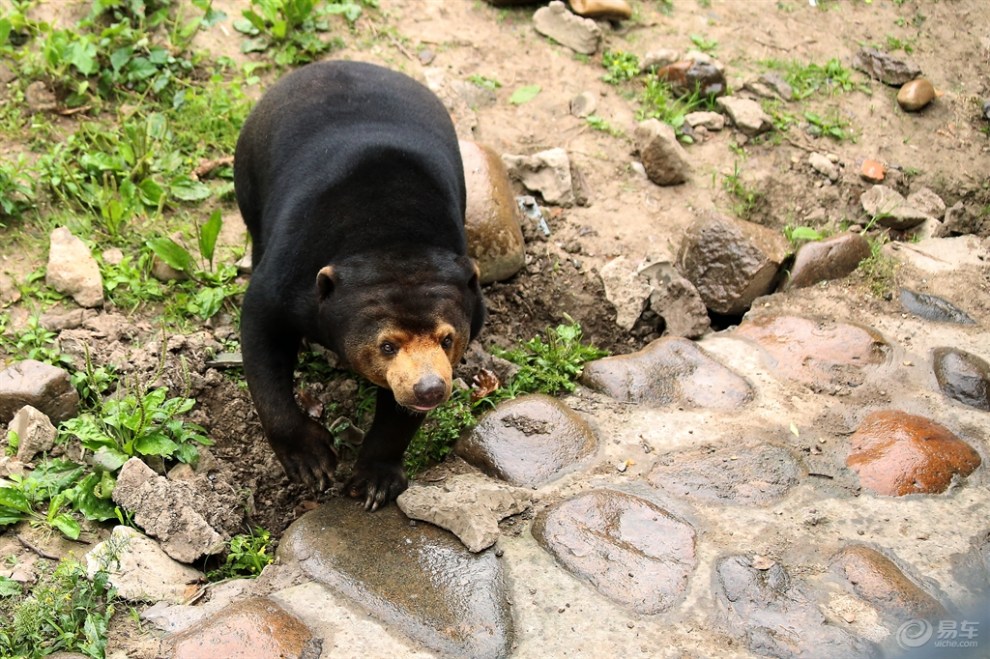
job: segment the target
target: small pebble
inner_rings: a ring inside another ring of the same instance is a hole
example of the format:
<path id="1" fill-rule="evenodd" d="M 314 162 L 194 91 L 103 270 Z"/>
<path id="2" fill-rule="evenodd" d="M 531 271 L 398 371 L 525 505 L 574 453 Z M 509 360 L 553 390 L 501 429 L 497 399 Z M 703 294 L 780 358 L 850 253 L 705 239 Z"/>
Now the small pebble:
<path id="1" fill-rule="evenodd" d="M 880 161 L 869 159 L 865 159 L 861 168 L 860 175 L 865 180 L 874 183 L 879 183 L 884 180 L 886 172 L 884 165 Z"/>
<path id="2" fill-rule="evenodd" d="M 989 121 L 990 121 L 990 100 L 983 102 L 982 111 L 983 117 Z"/>
<path id="3" fill-rule="evenodd" d="M 935 90 L 931 82 L 924 78 L 918 78 L 903 85 L 898 92 L 897 97 L 897 101 L 901 108 L 909 112 L 916 112 L 921 110 L 927 106 L 935 97 Z"/>

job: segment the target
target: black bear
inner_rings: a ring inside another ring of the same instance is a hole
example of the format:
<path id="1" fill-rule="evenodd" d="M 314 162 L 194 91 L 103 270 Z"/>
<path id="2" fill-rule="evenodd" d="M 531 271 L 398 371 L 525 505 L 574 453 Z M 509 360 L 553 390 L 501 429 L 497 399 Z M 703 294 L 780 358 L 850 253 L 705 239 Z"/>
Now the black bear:
<path id="1" fill-rule="evenodd" d="M 267 439 L 290 478 L 322 490 L 329 486 L 338 461 L 329 431 L 303 413 L 294 400 L 293 375 L 302 338 L 327 346 L 347 365 L 378 387 L 375 415 L 345 490 L 373 511 L 402 492 L 407 483 L 402 466 L 404 452 L 429 410 L 446 401 L 451 391 L 452 369 L 485 321 L 485 310 L 476 267 L 467 254 L 464 224 L 466 199 L 463 165 L 451 118 L 436 95 L 406 75 L 367 63 L 334 61 L 309 64 L 280 79 L 260 100 L 247 119 L 237 142 L 234 171 L 237 202 L 252 239 L 253 272 L 243 303 L 241 325 L 243 361 L 247 382 Z"/>

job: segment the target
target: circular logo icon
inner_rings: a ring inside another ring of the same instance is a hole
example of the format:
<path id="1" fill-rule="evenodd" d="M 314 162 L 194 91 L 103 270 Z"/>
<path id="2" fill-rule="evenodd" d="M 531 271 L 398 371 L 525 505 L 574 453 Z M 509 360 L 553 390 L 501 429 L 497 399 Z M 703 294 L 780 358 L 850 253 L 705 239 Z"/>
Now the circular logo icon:
<path id="1" fill-rule="evenodd" d="M 896 640 L 899 646 L 903 649 L 917 648 L 926 644 L 931 638 L 933 634 L 933 626 L 929 621 L 922 619 L 913 619 L 906 622 L 900 626 L 896 633 Z"/>

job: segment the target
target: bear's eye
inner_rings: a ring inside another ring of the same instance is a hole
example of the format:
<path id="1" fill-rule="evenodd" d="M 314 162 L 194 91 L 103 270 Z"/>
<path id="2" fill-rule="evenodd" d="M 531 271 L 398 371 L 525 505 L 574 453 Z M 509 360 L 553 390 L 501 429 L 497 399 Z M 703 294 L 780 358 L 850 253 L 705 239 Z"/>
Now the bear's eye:
<path id="1" fill-rule="evenodd" d="M 452 335 L 448 335 L 442 339 L 441 343 L 441 347 L 445 350 L 449 350 L 453 345 L 454 339 Z"/>
<path id="2" fill-rule="evenodd" d="M 392 356 L 396 354 L 397 348 L 395 344 L 387 341 L 380 344 L 380 350 L 384 355 L 388 356 Z"/>

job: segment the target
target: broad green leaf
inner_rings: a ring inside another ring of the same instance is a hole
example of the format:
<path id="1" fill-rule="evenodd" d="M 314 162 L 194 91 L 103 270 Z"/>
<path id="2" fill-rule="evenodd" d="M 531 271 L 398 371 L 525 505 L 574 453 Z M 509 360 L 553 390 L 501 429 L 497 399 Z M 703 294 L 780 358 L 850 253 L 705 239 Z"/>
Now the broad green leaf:
<path id="1" fill-rule="evenodd" d="M 27 515 L 34 511 L 28 499 L 21 490 L 11 487 L 0 487 L 0 516 L 5 512 L 18 512 Z"/>
<path id="2" fill-rule="evenodd" d="M 142 455 L 153 455 L 165 457 L 171 456 L 175 452 L 179 446 L 177 443 L 160 432 L 156 431 L 138 438 L 135 444 L 135 448 L 136 452 Z"/>
<path id="3" fill-rule="evenodd" d="M 93 461 L 94 465 L 111 472 L 117 472 L 129 458 L 129 456 L 115 447 L 105 447 L 100 448 L 94 452 Z"/>
<path id="4" fill-rule="evenodd" d="M 219 209 L 213 212 L 208 220 L 201 229 L 198 236 L 200 252 L 202 256 L 207 262 L 212 264 L 214 255 L 216 242 L 223 225 L 221 213 Z"/>
<path id="5" fill-rule="evenodd" d="M 4 18 L 0 18 L 0 46 L 5 45 L 9 37 L 12 28 L 12 24 L 8 19 Z"/>
<path id="6" fill-rule="evenodd" d="M 23 592 L 21 584 L 7 577 L 0 576 L 0 598 L 20 596 Z"/>
<path id="7" fill-rule="evenodd" d="M 149 177 L 142 180 L 138 187 L 142 203 L 149 206 L 157 206 L 161 203 L 165 193 L 164 188 L 157 182 L 153 179 Z"/>
<path id="8" fill-rule="evenodd" d="M 541 87 L 538 85 L 529 85 L 518 88 L 514 91 L 509 100 L 509 102 L 515 105 L 519 105 L 527 103 L 534 99 L 541 91 Z"/>
<path id="9" fill-rule="evenodd" d="M 205 200 L 210 196 L 211 192 L 209 187 L 201 182 L 192 180 L 191 178 L 184 176 L 174 178 L 170 185 L 170 192 L 172 196 L 182 201 L 192 202 Z"/>
<path id="10" fill-rule="evenodd" d="M 177 270 L 189 273 L 194 272 L 195 266 L 192 257 L 186 249 L 170 238 L 166 237 L 159 237 L 147 241 L 146 244 L 160 259 L 173 268 Z"/>
<path id="11" fill-rule="evenodd" d="M 69 515 L 63 513 L 56 516 L 49 521 L 50 525 L 58 530 L 65 536 L 74 540 L 78 540 L 81 530 L 80 524 L 73 518 Z"/>
<path id="12" fill-rule="evenodd" d="M 133 53 L 133 48 L 129 46 L 124 46 L 114 51 L 110 57 L 110 63 L 115 72 L 119 72 L 127 63 L 130 60 Z"/>

